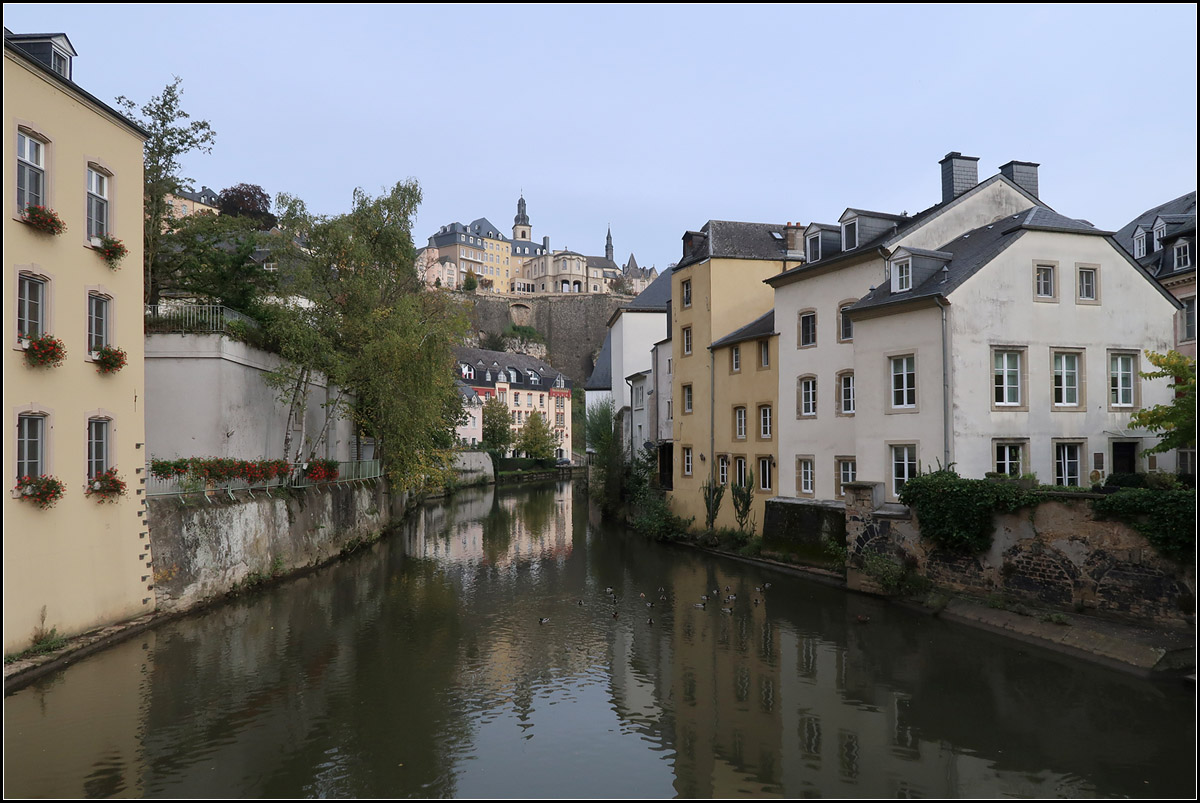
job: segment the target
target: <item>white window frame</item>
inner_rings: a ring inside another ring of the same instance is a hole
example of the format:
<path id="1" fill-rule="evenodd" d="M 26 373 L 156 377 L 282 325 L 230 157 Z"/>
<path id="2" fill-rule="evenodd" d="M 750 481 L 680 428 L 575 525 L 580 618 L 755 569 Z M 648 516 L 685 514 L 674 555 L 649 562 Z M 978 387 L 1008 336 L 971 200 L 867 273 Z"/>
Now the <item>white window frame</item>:
<path id="1" fill-rule="evenodd" d="M 18 273 L 17 335 L 24 337 L 36 337 L 45 333 L 47 326 L 47 309 L 48 281 L 43 278 L 24 273 Z M 36 299 L 34 295 L 31 290 L 36 290 Z"/>
<path id="2" fill-rule="evenodd" d="M 770 367 L 770 340 L 761 340 L 757 342 L 757 346 L 759 361 L 758 368 L 762 369 L 766 369 Z"/>
<path id="3" fill-rule="evenodd" d="M 737 406 L 734 411 L 735 432 L 734 437 L 738 440 L 745 440 L 747 436 L 747 409 L 743 406 Z"/>
<path id="4" fill-rule="evenodd" d="M 1027 443 L 1023 441 L 998 440 L 994 442 L 994 472 L 1017 478 L 1025 472 Z"/>
<path id="5" fill-rule="evenodd" d="M 1083 354 L 1079 352 L 1055 349 L 1052 353 L 1051 362 L 1052 384 L 1052 406 L 1056 408 L 1078 409 L 1082 407 L 1082 380 Z"/>
<path id="6" fill-rule="evenodd" d="M 1190 249 L 1188 241 L 1183 241 L 1175 244 L 1173 249 L 1174 261 L 1174 269 L 1178 270 L 1184 268 L 1191 267 L 1190 256 Z"/>
<path id="7" fill-rule="evenodd" d="M 86 476 L 89 481 L 93 480 L 96 476 L 111 467 L 111 420 L 106 418 L 89 418 L 87 426 L 87 459 Z"/>
<path id="8" fill-rule="evenodd" d="M 734 373 L 740 372 L 741 368 L 740 355 L 740 345 L 735 345 L 731 347 L 731 372 Z"/>
<path id="9" fill-rule="evenodd" d="M 768 456 L 760 456 L 758 459 L 759 473 L 759 491 L 771 491 L 773 487 L 772 466 L 772 459 Z"/>
<path id="10" fill-rule="evenodd" d="M 993 407 L 1019 407 L 1023 405 L 1022 371 L 1023 363 L 1021 350 L 993 349 Z"/>
<path id="11" fill-rule="evenodd" d="M 889 358 L 891 382 L 891 410 L 911 410 L 917 408 L 917 391 L 915 354 L 893 356 Z"/>
<path id="12" fill-rule="evenodd" d="M 718 480 L 720 485 L 728 485 L 729 481 L 729 460 L 728 456 L 723 455 L 718 458 Z"/>
<path id="13" fill-rule="evenodd" d="M 817 413 L 817 378 L 814 376 L 801 377 L 800 384 L 800 400 L 799 417 L 804 418 L 816 417 Z"/>
<path id="14" fill-rule="evenodd" d="M 683 355 L 687 356 L 692 354 L 692 329 L 689 325 L 682 327 Z"/>
<path id="15" fill-rule="evenodd" d="M 692 307 L 692 288 L 690 279 L 686 279 L 681 281 L 681 291 L 682 307 L 686 309 Z"/>
<path id="16" fill-rule="evenodd" d="M 87 199 L 86 220 L 87 238 L 100 237 L 108 234 L 110 230 L 109 199 L 109 188 L 111 177 L 90 164 L 87 168 Z"/>
<path id="17" fill-rule="evenodd" d="M 847 313 L 853 302 L 849 303 L 843 304 L 839 307 L 839 333 L 838 342 L 853 342 L 853 322 L 849 317 Z"/>
<path id="18" fill-rule="evenodd" d="M 1145 233 L 1143 232 L 1134 237 L 1134 258 L 1143 258 L 1146 254 L 1146 242 Z"/>
<path id="19" fill-rule="evenodd" d="M 837 483 L 836 496 L 841 497 L 845 496 L 844 485 L 849 482 L 854 482 L 856 479 L 856 460 L 852 457 L 836 457 L 836 477 Z"/>
<path id="20" fill-rule="evenodd" d="M 87 346 L 89 352 L 96 352 L 101 348 L 109 344 L 109 330 L 111 318 L 110 310 L 111 300 L 107 297 L 97 293 L 88 293 L 87 333 Z"/>
<path id="21" fill-rule="evenodd" d="M 842 226 L 842 251 L 848 251 L 858 247 L 858 240 L 857 219 L 845 221 Z M 851 237 L 851 227 L 853 227 L 853 232 Z"/>
<path id="22" fill-rule="evenodd" d="M 839 375 L 838 389 L 839 397 L 839 408 L 842 415 L 851 416 L 855 414 L 855 400 L 854 377 L 853 370 Z"/>
<path id="23" fill-rule="evenodd" d="M 1083 303 L 1094 303 L 1099 301 L 1099 268 L 1092 265 L 1082 265 L 1077 267 L 1076 294 L 1076 301 Z"/>
<path id="24" fill-rule="evenodd" d="M 758 406 L 760 425 L 759 440 L 769 440 L 772 436 L 772 406 L 768 404 Z"/>
<path id="25" fill-rule="evenodd" d="M 814 462 L 811 456 L 800 456 L 798 459 L 797 475 L 798 473 L 797 494 L 810 495 L 814 494 Z"/>
<path id="26" fill-rule="evenodd" d="M 898 498 L 904 484 L 917 475 L 919 468 L 917 444 L 908 443 L 904 444 L 888 444 L 891 458 L 891 488 L 893 497 Z"/>
<path id="27" fill-rule="evenodd" d="M 684 384 L 682 387 L 682 391 L 684 403 L 684 414 L 691 414 L 693 411 L 693 386 L 690 384 Z"/>
<path id="28" fill-rule="evenodd" d="M 734 466 L 735 470 L 734 474 L 735 484 L 746 486 L 747 476 L 747 469 L 748 465 L 746 457 L 736 457 L 734 460 Z"/>
<path id="29" fill-rule="evenodd" d="M 1136 406 L 1137 384 L 1138 355 L 1133 353 L 1119 352 L 1110 352 L 1109 357 L 1109 407 L 1116 409 L 1132 409 Z"/>
<path id="30" fill-rule="evenodd" d="M 1166 225 L 1156 227 L 1153 231 L 1153 251 L 1157 252 L 1162 249 L 1162 240 L 1166 234 Z"/>
<path id="31" fill-rule="evenodd" d="M 910 259 L 901 259 L 893 262 L 892 267 L 892 291 L 897 293 L 910 291 L 912 288 L 912 264 Z"/>
<path id="32" fill-rule="evenodd" d="M 17 135 L 17 211 L 18 215 L 24 214 L 26 208 L 30 206 L 47 206 L 46 198 L 45 159 L 47 143 L 27 132 L 18 130 Z M 30 189 L 30 176 L 36 177 L 38 186 L 36 194 Z"/>
<path id="33" fill-rule="evenodd" d="M 1196 296 L 1191 296 L 1181 299 L 1183 307 L 1180 312 L 1181 322 L 1181 331 L 1180 340 L 1184 342 L 1196 340 L 1196 320 L 1195 316 L 1196 302 Z"/>
<path id="34" fill-rule="evenodd" d="M 1054 441 L 1055 484 L 1062 486 L 1079 486 L 1082 480 L 1083 460 L 1083 451 L 1084 443 L 1080 441 Z"/>
<path id="35" fill-rule="evenodd" d="M 48 429 L 46 415 L 34 413 L 20 413 L 18 417 L 16 443 L 17 447 L 16 476 L 18 480 L 24 476 L 38 477 L 48 473 L 46 458 L 48 451 L 46 447 L 46 436 Z"/>
<path id="36" fill-rule="evenodd" d="M 682 447 L 683 476 L 692 476 L 693 472 L 693 451 L 691 446 Z"/>
<path id="37" fill-rule="evenodd" d="M 1045 301 L 1057 299 L 1057 288 L 1056 265 L 1045 263 L 1040 263 L 1035 265 L 1034 271 L 1035 299 Z"/>
<path id="38" fill-rule="evenodd" d="M 818 342 L 817 333 L 817 316 L 816 311 L 807 310 L 799 313 L 799 348 L 809 348 L 817 346 Z"/>
<path id="39" fill-rule="evenodd" d="M 806 236 L 806 262 L 815 262 L 820 260 L 821 256 L 821 233 Z"/>

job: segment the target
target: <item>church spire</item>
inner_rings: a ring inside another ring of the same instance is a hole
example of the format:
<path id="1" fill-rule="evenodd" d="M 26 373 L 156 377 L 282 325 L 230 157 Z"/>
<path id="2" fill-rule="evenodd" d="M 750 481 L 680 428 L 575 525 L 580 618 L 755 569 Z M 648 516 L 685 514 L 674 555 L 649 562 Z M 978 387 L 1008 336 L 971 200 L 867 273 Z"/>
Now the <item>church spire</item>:
<path id="1" fill-rule="evenodd" d="M 609 227 L 606 240 L 605 254 L 606 258 L 609 262 L 613 262 L 614 256 L 614 250 L 611 232 L 611 227 Z"/>
<path id="2" fill-rule="evenodd" d="M 514 218 L 513 235 L 513 240 L 518 240 L 527 241 L 531 239 L 531 227 L 526 208 L 526 203 L 522 193 L 518 200 L 517 209 L 517 213 Z"/>

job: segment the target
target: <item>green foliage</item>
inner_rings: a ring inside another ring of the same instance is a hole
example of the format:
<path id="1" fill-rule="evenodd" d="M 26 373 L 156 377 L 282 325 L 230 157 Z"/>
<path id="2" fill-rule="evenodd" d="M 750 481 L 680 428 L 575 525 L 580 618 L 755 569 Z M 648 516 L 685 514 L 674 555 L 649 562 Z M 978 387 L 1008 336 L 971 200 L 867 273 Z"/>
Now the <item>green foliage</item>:
<path id="1" fill-rule="evenodd" d="M 747 474 L 747 482 L 744 484 L 732 483 L 731 490 L 737 525 L 740 530 L 746 531 L 749 524 L 749 529 L 754 529 L 755 525 L 751 518 L 751 513 L 754 489 L 754 474 L 751 469 Z"/>
<path id="2" fill-rule="evenodd" d="M 1172 403 L 1156 405 L 1136 411 L 1131 418 L 1131 425 L 1161 434 L 1160 442 L 1144 453 L 1159 453 L 1181 448 L 1194 448 L 1196 444 L 1196 411 L 1197 401 L 1196 390 L 1195 359 L 1172 350 L 1165 354 L 1147 351 L 1146 357 L 1158 370 L 1139 374 L 1145 379 L 1171 378 L 1172 382 L 1168 386 L 1176 391 Z"/>
<path id="3" fill-rule="evenodd" d="M 462 290 L 466 292 L 475 292 L 478 286 L 478 279 L 473 270 L 468 269 L 468 271 L 462 283 Z"/>
<path id="4" fill-rule="evenodd" d="M 545 415 L 537 411 L 530 411 L 518 436 L 516 448 L 527 457 L 538 459 L 548 459 L 553 457 L 556 446 L 554 434 Z"/>
<path id="5" fill-rule="evenodd" d="M 545 339 L 537 329 L 531 326 L 520 326 L 510 323 L 506 327 L 502 334 L 503 338 L 544 343 Z"/>
<path id="6" fill-rule="evenodd" d="M 1038 492 L 1026 490 L 1011 482 L 997 482 L 985 479 L 963 479 L 950 467 L 919 475 L 906 482 L 900 493 L 900 501 L 916 510 L 919 520 L 922 537 L 951 552 L 976 554 L 990 547 L 994 526 L 994 515 L 998 512 L 1011 512 L 1021 507 L 1037 503 L 1042 498 Z"/>
<path id="7" fill-rule="evenodd" d="M 599 500 L 601 508 L 606 514 L 616 514 L 620 507 L 625 459 L 616 424 L 613 402 L 610 398 L 587 408 L 585 431 L 588 448 L 593 452 L 592 467 L 592 481 L 589 485 L 593 495 Z"/>
<path id="8" fill-rule="evenodd" d="M 1134 527 L 1165 557 L 1186 564 L 1194 561 L 1196 538 L 1196 494 L 1190 490 L 1159 490 L 1131 488 L 1093 500 L 1092 505 L 1094 512 L 1101 517 L 1120 520 Z"/>
<path id="9" fill-rule="evenodd" d="M 495 450 L 501 453 L 506 452 L 512 444 L 514 439 L 511 424 L 511 417 L 507 405 L 499 400 L 497 396 L 491 395 L 483 406 L 482 431 L 482 439 L 489 449 Z"/>
<path id="10" fill-rule="evenodd" d="M 927 579 L 916 574 L 912 570 L 881 553 L 870 552 L 862 555 L 861 564 L 862 571 L 875 580 L 886 593 L 896 595 L 906 595 L 926 592 L 931 584 Z"/>
<path id="11" fill-rule="evenodd" d="M 171 219 L 165 197 L 187 188 L 191 181 L 180 174 L 182 157 L 194 151 L 209 153 L 216 135 L 207 121 L 197 120 L 189 122 L 191 116 L 181 108 L 181 78 L 175 77 L 173 82 L 166 85 L 163 91 L 138 109 L 133 101 L 121 95 L 115 101 L 124 114 L 150 134 L 144 145 L 144 262 L 146 302 L 157 305 L 160 292 L 157 274 L 161 238 Z"/>
<path id="12" fill-rule="evenodd" d="M 701 492 L 704 500 L 706 511 L 706 520 L 705 525 L 706 529 L 712 529 L 717 518 L 726 487 L 710 476 L 701 486 Z"/>
<path id="13" fill-rule="evenodd" d="M 256 228 L 263 231 L 268 231 L 276 225 L 277 219 L 270 211 L 271 201 L 269 196 L 261 186 L 244 183 L 240 183 L 219 192 L 218 207 L 222 216 L 247 218 L 253 221 Z"/>
<path id="14" fill-rule="evenodd" d="M 484 333 L 481 338 L 480 343 L 480 348 L 485 350 L 494 351 L 505 351 L 505 344 L 504 335 L 495 333 Z"/>
<path id="15" fill-rule="evenodd" d="M 630 464 L 627 478 L 629 499 L 632 507 L 634 529 L 659 541 L 675 541 L 688 539 L 688 532 L 693 523 L 693 518 L 683 519 L 671 511 L 663 493 L 654 483 L 657 466 L 657 452 L 652 449 L 644 449 L 636 455 Z"/>
<path id="16" fill-rule="evenodd" d="M 1108 475 L 1104 484 L 1105 486 L 1112 487 L 1141 488 L 1147 487 L 1146 481 L 1147 475 L 1142 473 L 1113 473 Z"/>
<path id="17" fill-rule="evenodd" d="M 161 234 L 155 274 L 159 291 L 201 296 L 251 316 L 257 315 L 266 298 L 278 291 L 278 274 L 251 260 L 251 255 L 266 240 L 255 231 L 256 223 L 252 218 L 240 218 L 201 212 L 181 218 L 168 230 Z"/>

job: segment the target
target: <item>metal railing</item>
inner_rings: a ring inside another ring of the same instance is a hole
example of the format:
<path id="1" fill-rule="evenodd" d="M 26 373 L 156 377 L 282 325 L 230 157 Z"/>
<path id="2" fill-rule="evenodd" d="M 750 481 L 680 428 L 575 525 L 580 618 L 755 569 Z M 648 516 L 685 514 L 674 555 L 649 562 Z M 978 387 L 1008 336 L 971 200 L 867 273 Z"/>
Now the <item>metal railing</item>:
<path id="1" fill-rule="evenodd" d="M 151 473 L 149 463 L 146 467 L 145 496 L 150 497 L 174 495 L 179 496 L 204 493 L 232 497 L 234 492 L 247 491 L 252 497 L 257 490 L 269 494 L 272 490 L 288 486 L 298 488 L 375 479 L 383 476 L 381 460 L 365 460 L 361 461 L 339 461 L 337 479 L 330 481 L 312 481 L 304 476 L 303 464 L 296 466 L 289 475 L 252 483 L 244 479 L 233 479 L 216 482 L 202 479 L 189 474 L 165 479 L 159 478 Z"/>
<path id="2" fill-rule="evenodd" d="M 227 332 L 230 323 L 240 322 L 251 328 L 257 328 L 257 321 L 241 313 L 221 305 L 185 304 L 166 302 L 155 305 L 144 304 L 145 331 L 153 333 L 220 333 Z"/>

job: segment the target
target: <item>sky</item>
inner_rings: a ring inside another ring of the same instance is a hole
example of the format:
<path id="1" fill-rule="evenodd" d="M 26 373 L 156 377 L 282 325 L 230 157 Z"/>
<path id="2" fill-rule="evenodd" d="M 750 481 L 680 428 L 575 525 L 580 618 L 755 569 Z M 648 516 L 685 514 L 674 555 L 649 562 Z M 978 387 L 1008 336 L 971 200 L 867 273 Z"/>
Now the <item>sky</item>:
<path id="1" fill-rule="evenodd" d="M 419 247 L 442 225 L 485 217 L 510 236 L 518 195 L 525 196 L 535 241 L 549 235 L 552 247 L 602 256 L 606 230 L 611 226 L 617 261 L 664 268 L 680 257 L 682 235 L 712 219 L 780 223 L 835 222 L 847 207 L 912 214 L 941 200 L 940 161 L 951 150 L 978 157 L 981 181 L 1012 159 L 1039 163 L 1040 199 L 1061 213 L 1113 231 L 1147 209 L 1197 189 L 1196 5 L 862 6 L 754 5 L 595 6 L 425 5 L 107 5 L 5 4 L 4 25 L 15 33 L 66 32 L 76 50 L 74 81 L 104 102 L 125 95 L 142 104 L 180 76 L 184 109 L 217 131 L 213 151 L 184 158 L 184 175 L 217 191 L 242 181 L 303 198 L 314 213 L 347 212 L 356 186 L 378 195 L 402 179 L 416 179 L 424 191 L 413 234 Z"/>

